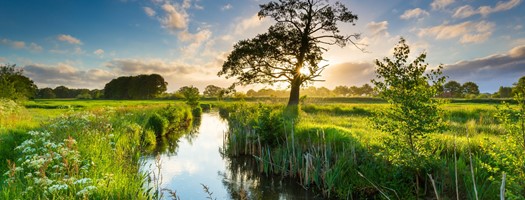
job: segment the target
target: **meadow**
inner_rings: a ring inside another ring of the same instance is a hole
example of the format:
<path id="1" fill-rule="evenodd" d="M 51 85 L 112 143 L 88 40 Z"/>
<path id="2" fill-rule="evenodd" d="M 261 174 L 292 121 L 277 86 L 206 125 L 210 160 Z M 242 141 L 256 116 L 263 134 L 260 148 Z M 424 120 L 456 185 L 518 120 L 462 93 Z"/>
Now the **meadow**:
<path id="1" fill-rule="evenodd" d="M 200 103 L 203 108 L 214 107 L 229 121 L 230 128 L 223 153 L 231 157 L 251 155 L 258 161 L 257 171 L 270 176 L 294 177 L 303 187 L 320 191 L 325 197 L 347 199 L 416 199 L 420 198 L 433 199 L 492 199 L 499 198 L 503 180 L 507 199 L 525 199 L 525 175 L 523 155 L 516 154 L 518 147 L 509 141 L 506 132 L 497 117 L 499 103 L 494 101 L 474 102 L 460 100 L 443 105 L 446 130 L 442 133 L 432 133 L 418 143 L 422 150 L 417 157 L 411 158 L 403 155 L 403 150 L 391 143 L 393 136 L 375 129 L 371 121 L 379 110 L 388 108 L 388 104 L 376 99 L 349 98 L 329 99 L 312 99 L 303 102 L 298 117 L 294 118 L 283 117 L 284 104 L 278 99 L 258 99 L 226 101 L 206 100 Z M 118 101 L 114 100 L 38 100 L 28 101 L 21 105 L 11 105 L 11 109 L 5 109 L 0 118 L 0 168 L 1 172 L 0 199 L 157 199 L 157 188 L 151 187 L 147 174 L 139 172 L 140 156 L 156 145 L 157 138 L 180 127 L 188 127 L 193 117 L 190 108 L 184 103 L 173 100 Z"/>

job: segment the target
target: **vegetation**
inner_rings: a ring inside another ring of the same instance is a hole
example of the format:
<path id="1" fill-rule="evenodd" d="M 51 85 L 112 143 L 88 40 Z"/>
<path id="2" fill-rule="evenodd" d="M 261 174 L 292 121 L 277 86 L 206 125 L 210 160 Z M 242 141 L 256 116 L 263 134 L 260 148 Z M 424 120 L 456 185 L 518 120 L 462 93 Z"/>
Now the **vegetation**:
<path id="1" fill-rule="evenodd" d="M 320 45 L 337 45 L 343 47 L 349 43 L 355 44 L 353 38 L 358 39 L 358 34 L 348 36 L 340 34 L 338 23 L 349 23 L 354 24 L 357 19 L 357 15 L 352 14 L 347 7 L 340 3 L 332 5 L 327 2 L 319 0 L 292 0 L 288 1 L 269 2 L 260 6 L 259 17 L 270 17 L 276 20 L 276 24 L 272 25 L 267 33 L 261 34 L 252 39 L 244 40 L 237 43 L 218 74 L 220 76 L 224 75 L 228 78 L 237 77 L 237 84 L 243 85 L 257 83 L 272 84 L 278 82 L 288 82 L 291 88 L 288 105 L 293 106 L 298 105 L 300 88 L 304 84 L 316 80 L 325 67 L 318 64 L 322 59 L 322 53 L 327 50 Z"/>
<path id="2" fill-rule="evenodd" d="M 23 71 L 21 69 L 17 69 L 15 64 L 11 65 L 0 65 L 0 98 L 4 98 L 13 100 L 17 101 L 30 99 L 34 97 L 36 92 L 37 87 L 32 80 L 27 77 L 23 75 Z"/>
<path id="3" fill-rule="evenodd" d="M 153 74 L 149 75 L 143 75 L 124 77 L 120 77 L 111 81 L 105 85 L 104 90 L 104 97 L 108 99 L 151 99 L 157 97 L 161 94 L 166 91 L 167 87 L 167 82 L 165 82 L 163 77 L 157 74 Z"/>
<path id="4" fill-rule="evenodd" d="M 442 112 L 439 107 L 440 101 L 432 98 L 438 95 L 438 91 L 442 86 L 445 80 L 441 73 L 441 66 L 425 75 L 428 64 L 425 63 L 426 54 L 422 53 L 409 64 L 408 60 L 410 49 L 402 37 L 400 42 L 394 49 L 394 56 L 392 60 L 384 57 L 383 62 L 376 60 L 377 70 L 376 68 L 377 80 L 372 81 L 375 85 L 380 97 L 386 100 L 391 105 L 386 109 L 380 111 L 373 119 L 377 128 L 391 134 L 386 143 L 390 146 L 389 151 L 385 152 L 391 156 L 390 161 L 394 163 L 400 162 L 404 165 L 412 167 L 415 172 L 416 194 L 419 192 L 419 181 L 421 178 L 420 170 L 427 167 L 425 162 L 432 153 L 423 150 L 421 139 L 425 137 L 430 133 L 439 132 L 443 129 L 442 118 Z"/>
<path id="5" fill-rule="evenodd" d="M 155 136 L 151 139 L 151 133 L 147 127 L 149 119 L 158 114 L 168 121 L 168 132 L 175 129 L 179 130 L 191 123 L 192 116 L 189 107 L 179 103 L 166 107 L 167 102 L 160 102 L 156 105 L 149 102 L 116 102 L 112 104 L 107 101 L 74 102 L 84 105 L 71 111 L 72 106 L 62 107 L 46 107 L 47 101 L 28 104 L 33 105 L 40 103 L 44 105 L 26 109 L 11 101 L 0 103 L 2 111 L 0 118 L 0 153 L 2 177 L 0 185 L 0 199 L 116 199 L 120 198 L 133 199 L 150 199 L 154 197 L 154 193 L 150 193 L 153 184 L 148 183 L 147 172 L 139 172 L 141 154 L 148 151 L 156 142 Z M 25 118 L 16 118 L 14 113 L 26 113 Z M 64 105 L 69 101 L 57 101 L 58 105 Z"/>

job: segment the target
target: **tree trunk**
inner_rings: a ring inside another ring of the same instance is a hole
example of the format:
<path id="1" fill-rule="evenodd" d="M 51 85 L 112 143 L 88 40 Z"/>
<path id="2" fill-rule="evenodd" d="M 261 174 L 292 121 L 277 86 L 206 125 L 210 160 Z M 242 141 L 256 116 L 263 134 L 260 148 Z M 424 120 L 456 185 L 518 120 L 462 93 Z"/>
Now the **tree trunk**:
<path id="1" fill-rule="evenodd" d="M 287 107 L 296 106 L 299 104 L 300 87 L 301 85 L 300 78 L 296 77 L 291 83 L 291 89 L 288 103 Z"/>

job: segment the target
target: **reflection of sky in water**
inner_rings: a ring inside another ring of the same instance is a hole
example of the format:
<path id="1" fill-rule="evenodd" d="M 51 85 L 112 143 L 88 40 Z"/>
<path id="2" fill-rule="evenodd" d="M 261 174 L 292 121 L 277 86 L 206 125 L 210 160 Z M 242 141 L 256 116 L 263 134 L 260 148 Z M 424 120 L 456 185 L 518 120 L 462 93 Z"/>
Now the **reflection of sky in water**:
<path id="1" fill-rule="evenodd" d="M 161 154 L 161 165 L 162 183 L 161 188 L 176 191 L 177 195 L 183 200 L 190 199 L 205 199 L 208 195 L 205 193 L 201 184 L 208 186 L 213 198 L 220 199 L 231 199 L 231 187 L 239 188 L 243 188 L 250 194 L 251 198 L 260 199 L 309 199 L 314 195 L 310 192 L 304 190 L 293 181 L 287 181 L 271 178 L 265 178 L 255 171 L 249 175 L 244 172 L 240 172 L 233 173 L 230 167 L 226 166 L 227 163 L 233 164 L 231 160 L 222 158 L 219 152 L 219 147 L 222 147 L 224 133 L 227 131 L 227 122 L 220 119 L 218 113 L 203 113 L 199 129 L 196 137 L 189 140 L 185 137 L 180 138 L 176 153 L 171 156 Z M 146 158 L 146 161 L 144 170 L 155 168 L 155 157 L 151 156 Z M 234 168 L 241 166 L 248 166 L 241 159 Z M 164 199 L 170 199 L 168 192 L 164 192 Z M 255 169 L 254 165 L 251 169 Z"/>
<path id="2" fill-rule="evenodd" d="M 227 122 L 221 120 L 218 114 L 211 114 L 203 113 L 201 124 L 198 131 L 198 136 L 190 141 L 191 143 L 184 137 L 180 139 L 176 155 L 171 157 L 164 155 L 161 156 L 161 170 L 163 182 L 161 187 L 176 191 L 181 199 L 194 199 L 200 197 L 205 198 L 207 194 L 203 191 L 201 183 L 207 185 L 213 193 L 213 197 L 219 199 L 227 199 L 228 195 L 222 183 L 222 177 L 217 175 L 219 171 L 225 171 L 225 164 L 219 153 L 219 147 L 222 146 L 223 134 L 227 129 Z M 164 197 L 168 197 L 168 194 L 164 194 Z"/>

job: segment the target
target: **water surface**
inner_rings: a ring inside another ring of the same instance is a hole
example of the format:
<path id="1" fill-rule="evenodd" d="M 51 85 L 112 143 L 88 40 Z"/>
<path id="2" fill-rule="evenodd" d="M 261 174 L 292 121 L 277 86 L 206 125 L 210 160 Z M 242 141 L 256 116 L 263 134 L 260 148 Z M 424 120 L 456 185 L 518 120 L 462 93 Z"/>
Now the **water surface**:
<path id="1" fill-rule="evenodd" d="M 308 199 L 321 198 L 310 191 L 303 188 L 293 180 L 284 179 L 279 176 L 268 176 L 258 173 L 254 159 L 249 157 L 239 158 L 229 158 L 219 153 L 223 145 L 223 137 L 228 128 L 227 122 L 221 119 L 217 112 L 203 113 L 200 123 L 198 123 L 193 131 L 179 138 L 168 138 L 167 146 L 158 156 L 152 155 L 145 157 L 146 164 L 143 170 L 150 170 L 154 172 L 151 176 L 159 177 L 161 188 L 172 190 L 182 199 L 205 199 L 210 195 L 203 190 L 203 185 L 206 186 L 214 199 L 237 199 L 244 196 L 250 199 Z M 170 199 L 168 191 L 164 190 L 163 198 Z M 160 164 L 160 168 L 155 166 Z"/>

